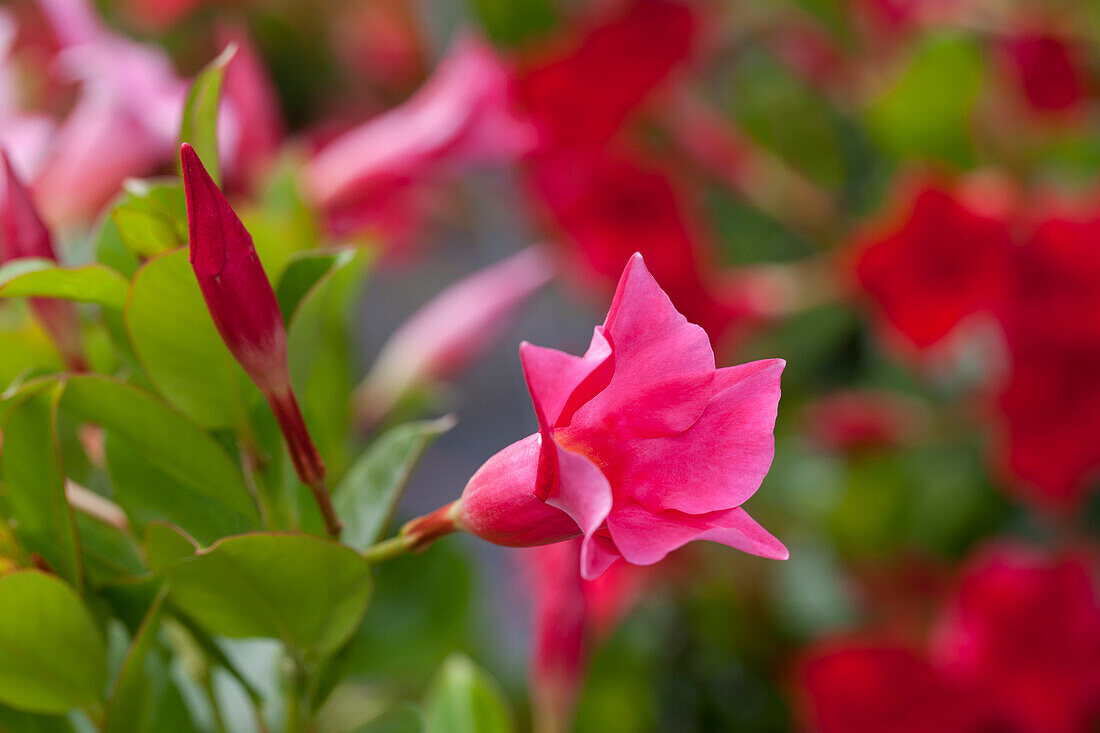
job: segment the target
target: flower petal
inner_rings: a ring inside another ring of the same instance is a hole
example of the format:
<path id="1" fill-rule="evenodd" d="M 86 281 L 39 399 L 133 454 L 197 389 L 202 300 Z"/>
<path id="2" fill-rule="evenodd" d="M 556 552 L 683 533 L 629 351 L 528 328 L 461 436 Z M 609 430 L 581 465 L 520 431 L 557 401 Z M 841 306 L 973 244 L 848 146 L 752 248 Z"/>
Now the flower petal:
<path id="1" fill-rule="evenodd" d="M 610 484 L 597 465 L 586 457 L 568 450 L 550 441 L 556 453 L 557 479 L 545 501 L 547 505 L 565 511 L 577 524 L 585 537 L 582 546 L 582 569 L 590 564 L 596 567 L 602 563 L 599 550 L 593 548 L 594 533 L 602 526 L 612 508 L 613 500 Z"/>
<path id="2" fill-rule="evenodd" d="M 616 546 L 628 562 L 640 565 L 654 564 L 662 559 L 670 552 L 693 540 L 707 540 L 717 542 L 748 553 L 771 559 L 786 559 L 790 556 L 784 545 L 759 525 L 741 507 L 707 514 L 695 515 L 672 511 L 654 513 L 639 505 L 631 503 L 617 506 L 607 519 L 607 525 Z"/>
<path id="3" fill-rule="evenodd" d="M 604 325 L 604 333 L 611 345 L 615 357 L 614 373 L 608 386 L 577 410 L 572 423 L 581 429 L 606 430 L 609 419 L 621 434 L 642 436 L 674 435 L 688 429 L 703 413 L 711 396 L 715 371 L 714 355 L 706 331 L 684 319 L 644 266 L 641 255 L 635 254 L 625 268 Z"/>
<path id="4" fill-rule="evenodd" d="M 755 493 L 770 468 L 774 454 L 773 432 L 780 395 L 780 376 L 785 365 L 783 359 L 768 359 L 719 370 L 715 379 L 715 394 L 701 417 L 689 430 L 674 436 L 630 441 L 628 450 L 621 452 L 626 466 L 621 487 L 637 501 L 655 512 L 670 510 L 699 514 L 728 509 L 740 505 Z"/>

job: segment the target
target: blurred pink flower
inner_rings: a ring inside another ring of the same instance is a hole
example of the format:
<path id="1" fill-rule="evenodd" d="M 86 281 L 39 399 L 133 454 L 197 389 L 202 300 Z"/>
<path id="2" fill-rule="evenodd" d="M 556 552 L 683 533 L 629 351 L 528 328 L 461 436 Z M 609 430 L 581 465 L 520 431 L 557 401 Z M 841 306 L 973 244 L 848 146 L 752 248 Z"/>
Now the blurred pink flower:
<path id="1" fill-rule="evenodd" d="M 411 388 L 436 380 L 444 380 L 465 368 L 499 338 L 531 296 L 553 277 L 554 267 L 540 248 L 532 247 L 468 276 L 442 291 L 410 317 L 383 345 L 370 371 L 355 394 L 360 418 L 367 425 L 375 423 Z"/>
<path id="2" fill-rule="evenodd" d="M 5 152 L 0 149 L 0 162 L 3 168 L 2 196 L 0 196 L 0 264 L 26 258 L 38 258 L 57 261 L 50 234 L 39 215 L 29 192 L 15 172 Z M 36 317 L 50 336 L 68 368 L 78 372 L 87 369 L 81 342 L 80 324 L 74 304 L 64 300 L 48 298 L 30 298 L 29 304 Z"/>
<path id="3" fill-rule="evenodd" d="M 596 580 L 585 580 L 577 573 L 582 541 L 577 538 L 569 541 L 532 548 L 522 553 L 524 573 L 534 601 L 534 642 L 531 658 L 530 686 L 536 729 L 542 731 L 568 730 L 578 696 L 582 688 L 588 656 L 603 637 L 609 634 L 640 595 L 646 580 L 641 568 L 617 562 Z"/>
<path id="4" fill-rule="evenodd" d="M 239 188 L 249 188 L 266 170 L 277 154 L 284 132 L 283 118 L 277 92 L 258 53 L 246 31 L 240 27 L 226 25 L 217 29 L 220 46 L 236 44 L 237 50 L 226 70 L 221 117 L 230 117 L 238 130 L 235 147 L 227 152 L 227 177 Z"/>
<path id="5" fill-rule="evenodd" d="M 444 173 L 456 166 L 514 160 L 529 150 L 534 141 L 533 130 L 514 110 L 511 74 L 488 45 L 471 37 L 458 40 L 427 83 L 409 101 L 370 120 L 332 141 L 313 158 L 306 171 L 306 185 L 314 200 L 325 209 L 345 210 L 369 202 L 409 183 Z"/>
<path id="6" fill-rule="evenodd" d="M 105 29 L 85 0 L 39 0 L 39 5 L 49 21 L 61 49 L 54 62 L 64 79 L 80 83 L 80 94 L 75 106 L 58 128 L 35 188 L 51 221 L 63 223 L 93 216 L 119 189 L 125 177 L 145 175 L 170 158 L 178 135 L 187 84 L 177 77 L 168 55 L 159 48 L 143 45 Z"/>
<path id="7" fill-rule="evenodd" d="M 903 444 L 920 431 L 925 416 L 916 403 L 895 393 L 871 390 L 844 390 L 821 397 L 808 404 L 804 410 L 805 430 L 811 441 L 818 447 L 849 453 L 858 453 L 870 450 L 887 449 Z"/>
<path id="8" fill-rule="evenodd" d="M 52 120 L 43 115 L 27 113 L 22 107 L 13 67 L 12 48 L 18 28 L 15 17 L 7 11 L 0 9 L 0 148 L 5 150 L 10 163 L 20 177 L 32 179 L 40 168 L 55 126 Z"/>
<path id="9" fill-rule="evenodd" d="M 227 347 L 265 396 L 281 428 L 298 477 L 313 490 L 330 534 L 338 535 L 340 527 L 328 499 L 325 485 L 326 467 L 309 433 L 290 383 L 286 330 L 275 294 L 257 255 L 250 235 L 204 167 L 192 147 L 184 142 L 180 150 L 187 205 L 191 264 L 212 319 Z"/>
<path id="10" fill-rule="evenodd" d="M 798 678 L 805 696 L 803 713 L 807 729 L 824 733 L 904 733 L 933 730 L 951 733 L 975 733 L 988 730 L 1009 730 L 1021 733 L 1080 733 L 1100 722 L 1100 608 L 1095 565 L 1082 557 L 1070 554 L 1046 559 L 1027 549 L 1007 547 L 987 551 L 969 565 L 924 652 L 887 641 L 834 639 L 819 644 L 804 655 Z"/>
<path id="11" fill-rule="evenodd" d="M 782 360 L 772 359 L 717 370 L 707 334 L 680 315 L 646 269 L 640 254 L 628 262 L 604 324 L 596 328 L 591 346 L 583 358 L 523 343 L 520 353 L 540 428 L 539 432 L 504 449 L 477 470 L 457 503 L 444 512 L 459 527 L 497 544 L 524 546 L 546 544 L 582 534 L 581 574 L 594 579 L 620 556 L 633 564 L 650 565 L 691 540 L 711 540 L 769 558 L 787 558 L 787 550 L 739 506 L 755 493 L 770 466 Z M 414 539 L 420 534 L 415 520 L 405 529 Z"/>

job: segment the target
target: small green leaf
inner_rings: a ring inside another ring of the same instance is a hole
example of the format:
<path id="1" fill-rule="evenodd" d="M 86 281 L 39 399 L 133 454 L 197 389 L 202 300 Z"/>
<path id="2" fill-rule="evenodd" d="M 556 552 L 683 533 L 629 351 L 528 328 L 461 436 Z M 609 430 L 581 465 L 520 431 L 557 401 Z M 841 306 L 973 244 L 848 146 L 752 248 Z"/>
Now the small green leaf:
<path id="1" fill-rule="evenodd" d="M 206 428 L 227 428 L 238 423 L 242 414 L 240 386 L 244 381 L 243 372 L 218 334 L 204 301 L 185 249 L 180 249 L 149 260 L 134 277 L 125 314 L 125 322 L 133 348 L 149 379 L 168 400 Z"/>
<path id="2" fill-rule="evenodd" d="M 288 534 L 253 534 L 224 539 L 192 558 L 180 560 L 166 568 L 173 603 L 212 633 L 230 637 L 274 637 L 299 648 L 324 654 L 335 650 L 355 631 L 366 608 L 372 582 L 368 565 L 351 549 L 317 536 Z"/>
<path id="3" fill-rule="evenodd" d="M 107 433 L 106 453 L 109 472 L 114 483 L 116 499 L 139 530 L 148 522 L 158 519 L 171 521 L 201 542 L 209 543 L 221 537 L 254 529 L 258 522 L 258 514 L 238 468 L 220 445 L 197 425 L 150 394 L 131 385 L 101 376 L 83 375 L 67 378 L 60 407 L 81 419 L 101 426 Z"/>
<path id="4" fill-rule="evenodd" d="M 426 722 L 425 733 L 508 733 L 514 727 L 506 700 L 498 684 L 485 672 L 464 656 L 456 654 L 447 659 L 426 693 L 424 703 Z"/>
<path id="5" fill-rule="evenodd" d="M 157 700 L 156 692 L 162 692 L 166 681 L 163 674 L 158 675 L 154 665 L 146 665 L 150 650 L 156 642 L 160 624 L 165 596 L 163 591 L 154 601 L 137 631 L 122 667 L 115 682 L 102 728 L 104 733 L 144 733 L 152 730 L 151 726 Z"/>
<path id="6" fill-rule="evenodd" d="M 195 77 L 188 95 L 183 114 L 180 138 L 181 143 L 189 143 L 196 151 L 215 183 L 221 184 L 221 172 L 217 139 L 217 124 L 222 86 L 226 68 L 235 55 L 237 48 L 236 44 L 230 44 Z M 240 134 L 249 135 L 249 130 L 242 130 Z"/>
<path id="7" fill-rule="evenodd" d="M 42 713 L 62 713 L 70 709 L 90 705 L 101 700 L 106 681 L 107 669 L 105 644 L 91 616 L 74 590 L 59 578 L 36 571 L 23 571 L 0 577 L 0 701 L 20 710 Z"/>
<path id="8" fill-rule="evenodd" d="M 23 400 L 9 412 L 3 426 L 3 442 L 0 448 L 0 477 L 4 485 L 4 493 L 17 525 L 16 534 L 28 549 L 41 555 L 55 571 L 77 587 L 81 587 L 82 579 L 79 543 L 71 510 L 65 496 L 65 480 L 57 434 L 57 390 L 56 386 L 43 391 L 29 390 Z"/>
<path id="9" fill-rule="evenodd" d="M 318 286 L 328 275 L 350 263 L 357 255 L 356 250 L 342 250 L 338 251 L 303 251 L 290 256 L 276 288 L 277 298 L 283 318 L 284 324 L 289 325 L 294 319 L 300 305 L 314 287 Z"/>
<path id="10" fill-rule="evenodd" d="M 141 259 L 150 257 L 186 244 L 188 240 L 185 195 L 179 180 L 173 178 L 151 179 L 131 179 L 125 180 L 123 185 L 124 193 L 111 211 L 111 218 L 119 239 L 131 253 Z M 107 254 L 111 253 L 112 240 L 108 240 L 101 245 L 108 247 Z M 110 229 L 104 225 L 104 235 L 110 235 Z M 112 255 L 116 261 L 121 257 L 117 252 Z"/>
<path id="11" fill-rule="evenodd" d="M 436 420 L 412 422 L 394 427 L 378 438 L 364 454 L 354 463 L 334 493 L 333 501 L 338 514 L 344 522 L 342 541 L 360 552 L 380 540 L 414 469 L 426 449 L 436 437 L 452 428 L 455 423 L 454 417 L 449 415 Z"/>
<path id="12" fill-rule="evenodd" d="M 79 535 L 84 567 L 89 582 L 94 588 L 110 582 L 134 578 L 147 572 L 132 538 L 110 525 L 81 513 L 76 513 L 75 518 Z"/>
<path id="13" fill-rule="evenodd" d="M 54 261 L 37 258 L 27 258 L 13 261 L 0 268 L 0 297 L 35 297 L 58 298 L 81 302 L 93 303 L 112 308 L 119 309 L 124 305 L 127 295 L 129 284 L 120 274 L 103 265 L 88 265 L 76 268 L 62 268 Z"/>

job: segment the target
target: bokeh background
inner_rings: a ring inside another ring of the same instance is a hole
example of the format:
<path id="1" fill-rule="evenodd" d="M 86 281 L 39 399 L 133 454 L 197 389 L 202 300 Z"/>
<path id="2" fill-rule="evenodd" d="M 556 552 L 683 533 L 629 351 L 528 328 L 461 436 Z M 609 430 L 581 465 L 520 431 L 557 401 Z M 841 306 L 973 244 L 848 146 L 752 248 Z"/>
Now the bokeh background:
<path id="1" fill-rule="evenodd" d="M 708 330 L 722 366 L 770 356 L 786 358 L 773 469 L 748 507 L 792 552 L 784 563 L 696 544 L 592 594 L 576 731 L 1092 731 L 1100 720 L 1100 611 L 1095 563 L 1100 513 L 1100 165 L 1100 4 L 1086 0 L 275 0 L 102 0 L 91 6 L 59 0 L 7 0 L 0 16 L 0 136 L 75 263 L 87 257 L 89 231 L 125 178 L 172 171 L 172 153 L 155 142 L 164 70 L 188 79 L 234 38 L 246 52 L 229 181 L 239 201 L 255 199 L 275 169 L 317 192 L 309 205 L 333 241 L 357 238 L 377 250 L 379 262 L 357 312 L 356 368 L 361 376 L 399 325 L 445 287 L 534 243 L 546 248 L 559 272 L 476 357 L 429 374 L 386 420 L 454 411 L 460 424 L 436 441 L 411 483 L 401 514 L 413 517 L 452 499 L 485 458 L 536 428 L 516 352 L 520 340 L 582 352 L 629 254 L 638 250 L 681 311 Z M 533 640 L 553 623 L 536 624 L 538 558 L 461 537 L 381 568 L 374 603 L 350 653 L 355 687 L 335 702 L 350 709 L 415 696 L 450 650 L 463 649 L 499 679 L 525 727 L 529 724 Z M 79 53 L 91 22 L 116 40 L 108 53 Z M 334 183 L 340 163 L 359 172 Z"/>

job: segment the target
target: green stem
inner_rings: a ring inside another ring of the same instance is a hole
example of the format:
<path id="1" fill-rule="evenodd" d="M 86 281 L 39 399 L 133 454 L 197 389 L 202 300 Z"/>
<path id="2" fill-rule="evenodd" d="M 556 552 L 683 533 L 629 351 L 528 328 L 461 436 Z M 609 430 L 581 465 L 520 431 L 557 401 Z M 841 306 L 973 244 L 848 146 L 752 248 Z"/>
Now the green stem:
<path id="1" fill-rule="evenodd" d="M 410 550 L 410 545 L 407 537 L 400 534 L 376 544 L 368 548 L 363 552 L 363 556 L 368 562 L 373 563 L 381 562 L 406 553 Z"/>

